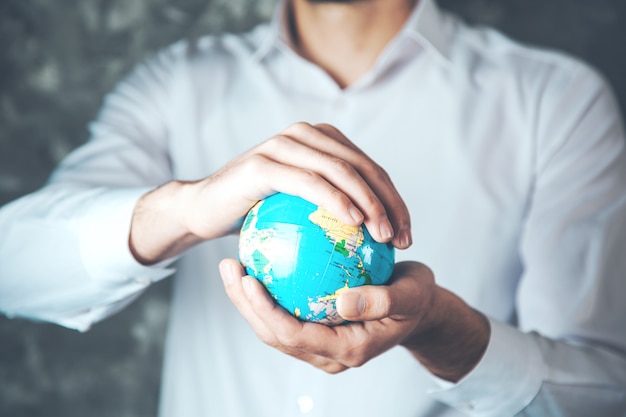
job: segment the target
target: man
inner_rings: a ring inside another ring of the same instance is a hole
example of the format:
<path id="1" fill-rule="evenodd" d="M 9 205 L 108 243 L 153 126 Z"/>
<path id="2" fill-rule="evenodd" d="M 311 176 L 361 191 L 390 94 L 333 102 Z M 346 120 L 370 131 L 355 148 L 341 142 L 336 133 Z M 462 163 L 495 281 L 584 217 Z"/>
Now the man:
<path id="1" fill-rule="evenodd" d="M 131 302 L 147 285 L 172 273 L 166 266 L 179 258 L 166 355 L 161 405 L 161 416 L 389 415 L 394 416 L 577 416 L 626 414 L 626 337 L 622 296 L 625 292 L 626 152 L 618 109 L 604 82 L 591 70 L 570 58 L 519 46 L 492 31 L 472 29 L 438 10 L 432 1 L 372 0 L 327 2 L 294 0 L 281 4 L 272 23 L 240 36 L 226 35 L 177 44 L 135 72 L 108 97 L 88 144 L 67 158 L 44 189 L 4 207 L 0 214 L 0 260 L 6 271 L 0 282 L 0 307 L 8 314 L 42 319 L 83 330 Z M 338 312 L 352 323 L 332 328 L 301 322 L 277 307 L 258 282 L 246 276 L 236 260 L 236 232 L 246 211 L 258 200 L 277 192 L 299 195 L 325 207 L 348 224 L 365 224 L 376 240 L 392 242 L 400 251 L 390 286 L 349 289 L 337 299 Z"/>

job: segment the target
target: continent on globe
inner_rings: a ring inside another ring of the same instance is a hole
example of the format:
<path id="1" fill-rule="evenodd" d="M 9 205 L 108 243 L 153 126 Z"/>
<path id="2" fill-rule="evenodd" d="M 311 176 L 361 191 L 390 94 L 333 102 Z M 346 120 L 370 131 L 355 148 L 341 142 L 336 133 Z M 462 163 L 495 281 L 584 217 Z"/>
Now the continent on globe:
<path id="1" fill-rule="evenodd" d="M 383 285 L 389 280 L 394 267 L 395 253 L 392 245 L 375 241 L 364 226 L 353 226 L 343 223 L 322 207 L 313 204 L 301 198 L 281 193 L 277 193 L 257 203 L 249 212 L 244 220 L 239 239 L 239 258 L 247 273 L 262 282 L 276 302 L 299 319 L 330 325 L 335 325 L 345 322 L 336 311 L 336 299 L 341 292 L 348 288 L 363 285 Z"/>

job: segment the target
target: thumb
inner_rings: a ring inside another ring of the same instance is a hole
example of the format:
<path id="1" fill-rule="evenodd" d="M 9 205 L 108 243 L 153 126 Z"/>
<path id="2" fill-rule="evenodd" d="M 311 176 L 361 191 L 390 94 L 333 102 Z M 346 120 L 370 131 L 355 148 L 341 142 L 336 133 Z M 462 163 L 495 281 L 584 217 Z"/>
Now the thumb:
<path id="1" fill-rule="evenodd" d="M 339 315 L 349 321 L 364 321 L 379 320 L 386 317 L 400 318 L 418 314 L 432 304 L 435 286 L 432 272 L 422 264 L 414 262 L 397 263 L 389 285 L 367 285 L 347 289 L 339 294 L 336 304 Z"/>
<path id="2" fill-rule="evenodd" d="M 388 316 L 392 313 L 393 302 L 390 287 L 384 286 L 365 286 L 347 290 L 341 293 L 337 299 L 337 310 L 340 316 L 347 320 L 354 321 L 363 321 L 378 320 Z"/>

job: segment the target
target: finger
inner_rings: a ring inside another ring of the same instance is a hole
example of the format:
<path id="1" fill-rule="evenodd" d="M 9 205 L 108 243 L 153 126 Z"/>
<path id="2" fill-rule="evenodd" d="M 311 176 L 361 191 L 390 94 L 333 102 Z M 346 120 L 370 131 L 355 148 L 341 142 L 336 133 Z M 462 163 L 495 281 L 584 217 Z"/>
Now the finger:
<path id="1" fill-rule="evenodd" d="M 327 372 L 333 373 L 349 368 L 361 366 L 372 358 L 394 346 L 404 338 L 404 334 L 397 331 L 399 327 L 395 326 L 395 330 L 382 321 L 374 321 L 363 323 L 350 323 L 339 326 L 330 327 L 319 324 L 299 321 L 292 317 L 286 320 L 284 316 L 284 311 L 280 313 L 263 301 L 261 295 L 263 288 L 257 280 L 251 277 L 244 277 L 247 295 L 253 309 L 268 327 L 272 328 L 282 350 L 287 347 L 289 352 L 297 351 L 300 358 L 319 367 Z"/>
<path id="2" fill-rule="evenodd" d="M 225 259 L 220 264 L 220 273 L 224 282 L 224 286 L 228 296 L 261 341 L 268 345 L 278 349 L 284 353 L 306 362 L 328 373 L 335 374 L 348 369 L 345 365 L 325 357 L 306 352 L 283 344 L 275 337 L 272 329 L 262 321 L 252 308 L 245 291 L 250 291 L 250 296 L 255 298 L 260 303 L 264 304 L 266 309 L 276 311 L 285 318 L 292 318 L 287 312 L 275 304 L 267 292 L 257 280 L 248 276 L 244 278 L 245 272 L 239 263 L 233 259 Z M 256 288 L 251 290 L 250 282 Z M 280 319 L 273 324 L 280 324 Z"/>
<path id="3" fill-rule="evenodd" d="M 430 311 L 433 302 L 432 295 L 434 280 L 431 271 L 426 267 L 415 262 L 409 263 L 397 263 L 389 285 L 376 286 L 370 285 L 347 289 L 338 296 L 337 303 L 338 313 L 344 318 L 351 321 L 368 321 L 379 320 L 389 317 L 400 320 L 410 316 L 423 315 Z"/>
<path id="4" fill-rule="evenodd" d="M 296 319 L 275 303 L 273 301 L 259 281 L 249 275 L 242 279 L 244 291 L 254 309 L 256 314 L 273 333 L 275 343 L 271 345 L 285 353 L 297 358 L 329 373 L 334 374 L 346 370 L 348 367 L 329 356 L 320 355 L 308 349 L 306 335 L 299 330 L 310 326 L 312 323 L 304 323 Z M 315 325 L 321 329 L 326 329 L 326 326 Z"/>
<path id="5" fill-rule="evenodd" d="M 318 175 L 336 188 L 341 194 L 346 196 L 354 203 L 355 209 L 359 210 L 359 225 L 364 221 L 371 223 L 377 220 L 377 224 L 387 221 L 390 231 L 383 235 L 378 232 L 378 227 L 372 234 L 376 239 L 388 241 L 391 237 L 392 227 L 387 218 L 385 207 L 369 184 L 361 175 L 353 163 L 348 161 L 348 153 L 356 153 L 352 149 L 340 143 L 314 128 L 310 127 L 305 134 L 299 131 L 299 137 L 282 135 L 275 136 L 257 148 L 257 152 L 269 159 L 281 164 L 292 166 Z M 335 204 L 332 200 L 324 199 L 310 200 L 311 201 L 328 209 L 331 213 L 336 214 L 333 210 Z M 305 187 L 300 187 L 299 193 L 307 193 Z M 357 162 L 356 156 L 349 156 L 350 160 Z"/>
<path id="6" fill-rule="evenodd" d="M 282 311 L 267 303 L 264 299 L 263 292 L 265 292 L 263 286 L 254 277 L 244 277 L 243 280 L 246 294 L 252 308 L 260 319 L 264 322 L 267 327 L 272 328 L 275 336 L 280 344 L 300 351 L 323 356 L 331 359 L 333 356 L 326 347 L 331 346 L 338 346 L 339 338 L 333 327 L 329 327 L 321 324 L 301 321 L 290 315 L 283 310 Z M 322 345 L 324 349 L 320 348 Z"/>
<path id="7" fill-rule="evenodd" d="M 369 164 L 358 164 L 359 172 L 368 182 L 382 202 L 385 208 L 387 215 L 391 221 L 394 232 L 392 242 L 397 248 L 404 249 L 410 247 L 412 243 L 410 216 L 408 209 L 389 176 L 381 167 L 368 157 Z M 314 126 L 322 131 L 328 136 L 332 137 L 343 144 L 362 153 L 343 133 L 333 126 L 326 124 L 319 124 Z"/>
<path id="8" fill-rule="evenodd" d="M 270 331 L 263 321 L 258 318 L 252 309 L 241 284 L 241 280 L 245 273 L 242 266 L 235 259 L 226 259 L 219 263 L 219 269 L 224 285 L 225 290 L 228 296 L 240 313 L 249 324 L 260 340 L 269 345 L 275 344 L 275 339 Z"/>
<path id="9" fill-rule="evenodd" d="M 366 201 L 384 215 L 384 207 L 366 181 L 351 164 L 339 156 L 326 152 L 321 149 L 304 144 L 294 138 L 285 136 L 276 136 L 259 147 L 258 152 L 274 162 L 302 170 L 305 175 L 317 176 L 324 179 L 326 183 L 332 185 L 336 191 L 334 195 L 326 194 L 316 195 L 315 190 L 309 190 L 306 183 L 301 183 L 306 179 L 301 176 L 293 179 L 300 182 L 293 184 L 297 186 L 290 194 L 300 196 L 316 204 L 324 207 L 339 218 L 343 220 L 338 214 L 343 214 L 335 209 L 345 207 L 348 199 L 351 204 L 352 215 L 347 223 L 355 225 L 360 225 L 366 217 L 360 208 Z M 341 198 L 339 207 L 334 200 Z M 355 224 L 353 219 L 358 220 Z"/>
<path id="10" fill-rule="evenodd" d="M 288 191 L 278 190 L 269 183 L 270 190 L 265 190 L 265 197 L 275 191 L 281 191 L 300 196 L 327 209 L 343 222 L 353 225 L 359 224 L 363 221 L 374 239 L 381 242 L 392 241 L 395 247 L 404 248 L 410 246 L 412 240 L 408 210 L 386 172 L 336 129 L 328 125 L 312 126 L 306 123 L 297 123 L 244 154 L 236 162 L 261 155 L 278 163 L 300 168 L 309 173 L 316 173 L 339 191 L 338 196 L 349 198 L 354 204 L 349 210 L 341 209 L 345 204 L 344 198 L 335 201 L 327 195 L 321 196 L 301 185 L 295 191 L 292 186 Z M 353 219 L 360 219 L 356 223 Z"/>
<path id="11" fill-rule="evenodd" d="M 385 205 L 369 182 L 361 175 L 360 168 L 368 166 L 367 171 L 378 168 L 382 171 L 373 161 L 344 136 L 332 131 L 325 124 L 321 129 L 306 123 L 296 123 L 283 131 L 281 135 L 277 136 L 266 142 L 265 147 L 270 149 L 259 149 L 279 162 L 293 164 L 313 171 L 324 177 L 330 183 L 351 199 L 364 215 L 363 219 L 368 230 L 374 239 L 380 242 L 387 242 L 393 239 L 394 233 L 394 227 L 387 214 Z M 385 190 L 393 187 L 389 181 L 389 185 L 377 187 Z M 334 214 L 332 207 L 323 206 Z M 327 129 L 333 136 L 326 134 L 323 129 Z M 289 152 L 278 152 L 281 150 Z"/>
<path id="12" fill-rule="evenodd" d="M 357 152 L 364 153 L 361 149 L 338 129 L 334 126 L 326 123 L 320 123 L 313 126 L 314 128 L 319 130 L 327 136 L 331 138 L 335 141 L 340 143 L 352 149 Z"/>
<path id="13" fill-rule="evenodd" d="M 212 185 L 214 189 L 211 194 L 229 197 L 233 200 L 240 199 L 239 203 L 230 206 L 245 207 L 249 208 L 257 201 L 278 192 L 298 196 L 313 203 L 324 207 L 343 222 L 355 226 L 361 224 L 364 218 L 363 214 L 347 195 L 316 172 L 304 167 L 289 164 L 274 155 L 270 156 L 258 153 L 253 154 L 221 171 Z M 241 217 L 240 210 L 232 214 Z"/>

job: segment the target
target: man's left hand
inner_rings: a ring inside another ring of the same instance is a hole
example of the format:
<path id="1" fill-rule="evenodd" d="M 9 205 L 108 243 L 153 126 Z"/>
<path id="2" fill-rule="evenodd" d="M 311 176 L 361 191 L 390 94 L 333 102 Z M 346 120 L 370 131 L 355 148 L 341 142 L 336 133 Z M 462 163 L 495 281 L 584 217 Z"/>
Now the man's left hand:
<path id="1" fill-rule="evenodd" d="M 274 302 L 261 283 L 248 275 L 235 259 L 225 259 L 220 265 L 220 270 L 227 294 L 260 339 L 265 343 L 287 354 L 307 362 L 329 373 L 336 373 L 362 365 L 396 345 L 404 345 L 425 366 L 436 375 L 452 381 L 458 380 L 473 368 L 483 354 L 489 339 L 489 326 L 485 317 L 470 308 L 459 298 L 435 284 L 434 276 L 429 268 L 417 262 L 403 262 L 396 265 L 389 285 L 355 287 L 342 292 L 337 299 L 337 308 L 340 315 L 351 322 L 333 327 L 298 320 Z M 453 352 L 444 355 L 440 352 Z"/>

